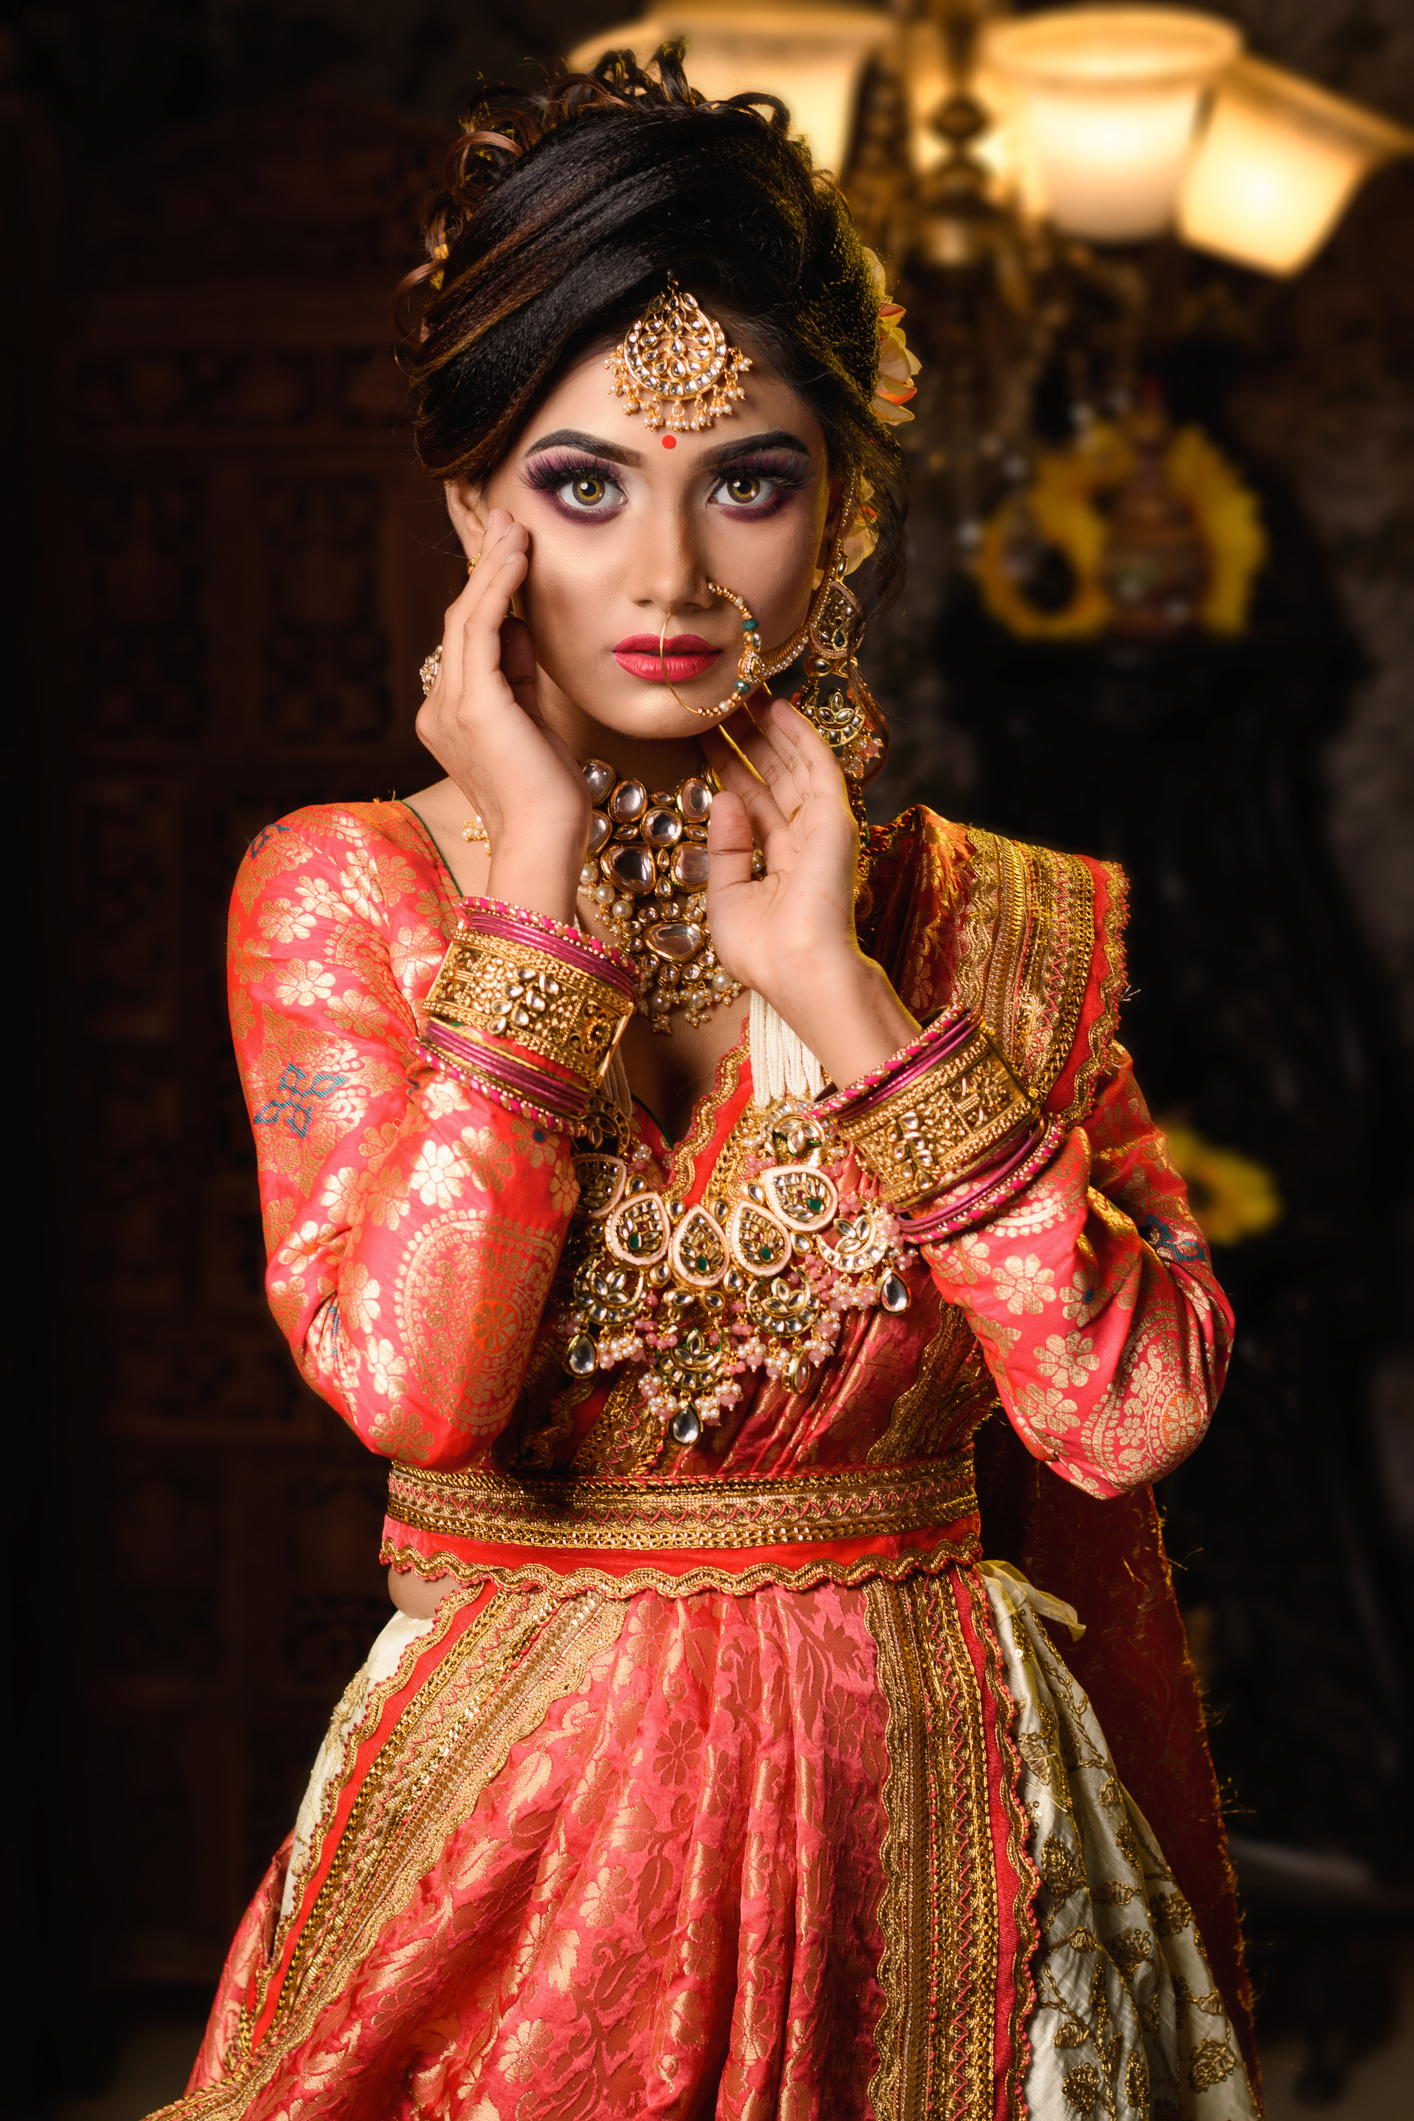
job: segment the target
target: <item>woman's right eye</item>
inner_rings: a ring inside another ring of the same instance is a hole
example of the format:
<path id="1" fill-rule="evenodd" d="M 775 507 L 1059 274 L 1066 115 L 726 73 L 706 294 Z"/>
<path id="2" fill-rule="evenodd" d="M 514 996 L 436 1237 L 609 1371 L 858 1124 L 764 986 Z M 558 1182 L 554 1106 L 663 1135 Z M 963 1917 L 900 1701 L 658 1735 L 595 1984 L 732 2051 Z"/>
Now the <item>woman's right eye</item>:
<path id="1" fill-rule="evenodd" d="M 582 471 L 573 474 L 559 483 L 555 490 L 560 501 L 579 513 L 606 513 L 622 499 L 621 491 L 615 482 L 598 472 Z"/>
<path id="2" fill-rule="evenodd" d="M 587 519 L 605 519 L 619 510 L 626 500 L 626 495 L 608 467 L 592 458 L 547 454 L 530 459 L 523 476 L 529 488 L 545 495 L 563 515 Z"/>

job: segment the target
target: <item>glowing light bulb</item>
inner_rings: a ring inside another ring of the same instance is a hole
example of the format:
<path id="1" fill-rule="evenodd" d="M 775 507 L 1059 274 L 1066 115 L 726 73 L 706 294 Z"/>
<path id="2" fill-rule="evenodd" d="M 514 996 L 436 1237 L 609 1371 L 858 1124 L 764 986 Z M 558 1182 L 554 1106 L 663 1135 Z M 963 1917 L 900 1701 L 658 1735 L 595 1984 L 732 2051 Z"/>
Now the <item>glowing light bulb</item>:
<path id="1" fill-rule="evenodd" d="M 1275 274 L 1291 274 L 1301 269 L 1325 241 L 1360 183 L 1381 161 L 1414 151 L 1414 134 L 1377 114 L 1267 63 L 1244 57 L 1224 75 L 1183 185 L 1178 212 L 1179 234 L 1193 246 Z"/>
<path id="2" fill-rule="evenodd" d="M 1204 90 L 1241 50 L 1240 33 L 1214 17 L 1182 9 L 1108 6 L 1050 11 L 992 27 L 984 43 L 988 66 L 1013 84 L 1021 101 L 1035 164 L 1050 216 L 1060 229 L 1094 240 L 1133 241 L 1159 234 L 1170 224 Z"/>

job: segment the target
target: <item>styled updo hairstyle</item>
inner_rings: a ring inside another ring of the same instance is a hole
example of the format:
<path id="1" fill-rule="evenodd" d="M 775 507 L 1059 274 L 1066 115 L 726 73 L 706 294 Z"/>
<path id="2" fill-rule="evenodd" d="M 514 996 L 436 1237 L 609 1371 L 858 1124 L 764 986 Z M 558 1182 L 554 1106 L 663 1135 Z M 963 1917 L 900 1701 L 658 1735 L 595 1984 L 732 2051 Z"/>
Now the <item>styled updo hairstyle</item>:
<path id="1" fill-rule="evenodd" d="M 878 296 L 846 203 L 831 177 L 813 170 L 807 148 L 788 136 L 788 113 L 774 96 L 745 94 L 712 104 L 686 84 L 681 44 L 665 46 L 646 72 L 626 52 L 608 52 L 591 74 L 565 75 L 538 93 L 510 94 L 473 111 L 425 224 L 429 261 L 403 283 L 405 301 L 425 290 L 425 304 L 405 331 L 403 360 L 414 385 L 417 447 L 424 466 L 443 477 L 483 478 L 500 461 L 557 375 L 597 344 L 613 345 L 665 284 L 668 272 L 811 407 L 827 439 L 832 473 L 868 480 L 878 544 L 858 583 L 866 608 L 882 609 L 897 593 L 902 577 L 903 462 L 898 442 L 870 409 L 878 365 Z"/>

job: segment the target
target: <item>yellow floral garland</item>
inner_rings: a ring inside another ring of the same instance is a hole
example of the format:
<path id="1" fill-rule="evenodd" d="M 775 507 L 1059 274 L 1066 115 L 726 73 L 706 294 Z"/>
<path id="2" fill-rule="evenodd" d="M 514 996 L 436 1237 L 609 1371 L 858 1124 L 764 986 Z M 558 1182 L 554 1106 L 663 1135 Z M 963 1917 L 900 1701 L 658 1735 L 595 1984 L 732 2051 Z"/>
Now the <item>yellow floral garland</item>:
<path id="1" fill-rule="evenodd" d="M 1002 503 L 985 524 L 972 570 L 990 614 L 1020 638 L 1060 640 L 1094 637 L 1107 631 L 1114 609 L 1098 576 L 1111 527 L 1096 498 L 1122 485 L 1134 468 L 1135 452 L 1121 428 L 1096 423 L 1069 449 L 1039 455 L 1031 484 Z M 1182 428 L 1169 444 L 1163 461 L 1173 489 L 1191 507 L 1210 557 L 1212 573 L 1197 616 L 1205 632 L 1233 636 L 1245 627 L 1254 578 L 1268 549 L 1256 497 L 1201 428 Z M 1033 531 L 1068 558 L 1076 576 L 1076 594 L 1063 610 L 1048 613 L 1029 601 L 1008 560 L 1017 542 Z"/>

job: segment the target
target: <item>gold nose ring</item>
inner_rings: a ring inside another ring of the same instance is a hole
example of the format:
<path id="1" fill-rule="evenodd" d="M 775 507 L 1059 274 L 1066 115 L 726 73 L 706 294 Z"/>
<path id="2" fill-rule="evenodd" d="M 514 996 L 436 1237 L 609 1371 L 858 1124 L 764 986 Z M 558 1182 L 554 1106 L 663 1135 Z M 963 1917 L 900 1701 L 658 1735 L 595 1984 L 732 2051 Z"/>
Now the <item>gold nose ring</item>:
<path id="1" fill-rule="evenodd" d="M 734 605 L 742 616 L 743 643 L 738 660 L 736 681 L 731 694 L 711 707 L 699 708 L 681 699 L 667 674 L 665 647 L 666 633 L 675 607 L 668 607 L 659 636 L 659 656 L 661 677 L 677 704 L 687 712 L 704 719 L 712 720 L 723 717 L 741 705 L 765 678 L 758 623 L 743 597 L 729 587 L 709 581 L 707 587 L 714 595 Z"/>
<path id="2" fill-rule="evenodd" d="M 689 712 L 697 712 L 682 700 L 667 673 L 665 650 L 666 633 L 675 607 L 668 607 L 660 631 L 658 647 L 661 679 L 679 706 Z"/>

